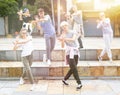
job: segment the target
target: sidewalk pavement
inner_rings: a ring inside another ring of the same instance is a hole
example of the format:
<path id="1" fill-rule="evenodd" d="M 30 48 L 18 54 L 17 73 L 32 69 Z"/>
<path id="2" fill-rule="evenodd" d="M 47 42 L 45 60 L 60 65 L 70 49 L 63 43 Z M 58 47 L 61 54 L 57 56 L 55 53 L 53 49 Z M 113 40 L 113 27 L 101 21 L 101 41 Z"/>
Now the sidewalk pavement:
<path id="1" fill-rule="evenodd" d="M 120 95 L 120 80 L 103 80 L 98 79 L 94 80 L 81 80 L 83 85 L 82 89 L 77 91 L 76 90 L 76 84 L 75 80 L 68 80 L 68 83 L 71 85 L 67 86 L 63 85 L 62 81 L 60 80 L 40 80 L 36 83 L 35 88 L 33 91 L 30 91 L 30 89 L 32 85 L 30 84 L 19 85 L 19 80 L 0 80 L 0 95 Z"/>

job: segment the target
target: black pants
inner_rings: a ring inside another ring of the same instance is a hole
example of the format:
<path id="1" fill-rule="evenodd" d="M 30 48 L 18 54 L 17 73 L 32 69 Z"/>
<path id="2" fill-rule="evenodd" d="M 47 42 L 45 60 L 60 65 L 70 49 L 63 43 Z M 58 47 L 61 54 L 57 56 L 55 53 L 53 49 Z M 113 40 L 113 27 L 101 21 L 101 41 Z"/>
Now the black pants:
<path id="1" fill-rule="evenodd" d="M 78 39 L 80 49 L 81 48 L 83 48 L 83 44 L 80 36 Z"/>
<path id="2" fill-rule="evenodd" d="M 70 79 L 69 78 L 73 73 L 73 75 L 75 79 L 78 84 L 82 84 L 81 83 L 78 73 L 77 69 L 78 59 L 78 55 L 74 55 L 74 59 L 70 59 L 69 56 L 68 54 L 67 57 L 66 56 L 70 69 L 64 78 L 64 80 Z"/>

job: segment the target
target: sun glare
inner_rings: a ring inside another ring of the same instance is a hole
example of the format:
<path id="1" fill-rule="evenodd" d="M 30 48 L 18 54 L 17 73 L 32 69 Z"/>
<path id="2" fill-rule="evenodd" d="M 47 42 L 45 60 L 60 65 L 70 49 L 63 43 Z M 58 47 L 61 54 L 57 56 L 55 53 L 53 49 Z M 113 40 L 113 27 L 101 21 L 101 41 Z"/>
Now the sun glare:
<path id="1" fill-rule="evenodd" d="M 88 2 L 92 0 L 90 0 L 78 0 L 78 2 Z"/>
<path id="2" fill-rule="evenodd" d="M 94 9 L 99 10 L 105 10 L 113 6 L 120 5 L 120 0 L 116 0 L 112 1 L 112 0 L 105 2 L 100 1 L 102 0 L 94 0 Z"/>

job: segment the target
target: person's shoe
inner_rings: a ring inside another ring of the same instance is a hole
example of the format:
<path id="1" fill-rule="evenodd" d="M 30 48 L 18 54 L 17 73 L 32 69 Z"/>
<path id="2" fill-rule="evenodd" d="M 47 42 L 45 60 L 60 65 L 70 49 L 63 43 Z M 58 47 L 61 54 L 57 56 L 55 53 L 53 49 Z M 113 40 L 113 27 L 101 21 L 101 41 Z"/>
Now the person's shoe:
<path id="1" fill-rule="evenodd" d="M 24 84 L 24 80 L 21 76 L 20 81 L 19 85 L 20 83 L 20 85 Z"/>
<path id="2" fill-rule="evenodd" d="M 78 90 L 82 88 L 82 84 L 77 84 L 79 85 L 75 88 Z"/>
<path id="3" fill-rule="evenodd" d="M 63 84 L 66 85 L 70 85 L 64 80 L 62 80 Z"/>
<path id="4" fill-rule="evenodd" d="M 108 60 L 111 62 L 109 63 L 113 63 L 113 60 L 112 59 Z"/>
<path id="5" fill-rule="evenodd" d="M 84 48 L 82 47 L 84 46 L 80 46 L 80 49 Z"/>
<path id="6" fill-rule="evenodd" d="M 32 88 L 31 86 L 30 91 L 33 91 L 35 88 L 35 84 L 32 84 Z"/>
<path id="7" fill-rule="evenodd" d="M 84 48 L 82 47 L 77 48 L 80 50 Z"/>
<path id="8" fill-rule="evenodd" d="M 102 57 L 98 56 L 98 60 L 101 61 L 102 61 Z"/>
<path id="9" fill-rule="evenodd" d="M 51 65 L 51 61 L 49 59 L 47 62 L 48 65 Z"/>

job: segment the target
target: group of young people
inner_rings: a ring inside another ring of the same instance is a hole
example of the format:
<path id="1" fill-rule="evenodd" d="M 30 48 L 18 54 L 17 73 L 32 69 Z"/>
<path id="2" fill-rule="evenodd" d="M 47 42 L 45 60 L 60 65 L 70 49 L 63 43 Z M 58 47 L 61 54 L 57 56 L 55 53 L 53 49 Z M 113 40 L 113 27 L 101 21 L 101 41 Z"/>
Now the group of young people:
<path id="1" fill-rule="evenodd" d="M 46 45 L 47 62 L 47 64 L 51 65 L 51 53 L 53 50 L 55 45 L 56 37 L 55 29 L 52 23 L 51 19 L 49 15 L 45 15 L 44 11 L 45 10 L 41 8 L 39 9 L 38 10 L 38 14 L 34 19 L 36 20 L 32 21 L 31 18 L 31 16 L 29 11 L 30 10 L 26 8 L 22 11 L 19 11 L 18 13 L 20 20 L 24 21 L 23 22 L 22 29 L 20 31 L 19 35 L 17 36 L 15 41 L 14 42 L 14 48 L 12 49 L 17 50 L 17 48 L 21 47 L 22 48 L 22 52 L 21 55 L 24 67 L 23 74 L 20 79 L 20 84 L 24 84 L 24 77 L 28 76 L 28 80 L 29 79 L 31 84 L 33 84 L 31 88 L 29 89 L 32 90 L 33 90 L 35 86 L 35 84 L 33 76 L 31 69 L 32 61 L 32 55 L 34 48 L 33 50 L 32 37 L 32 23 L 36 23 L 36 25 L 44 31 L 44 34 Z"/>
<path id="2" fill-rule="evenodd" d="M 63 84 L 68 85 L 67 81 L 72 74 L 77 83 L 78 84 L 76 88 L 77 90 L 82 88 L 82 84 L 80 79 L 79 76 L 77 69 L 78 60 L 80 55 L 79 50 L 79 48 L 83 48 L 83 46 L 81 38 L 84 34 L 83 29 L 83 22 L 78 20 L 82 20 L 82 14 L 81 10 L 80 12 L 78 11 L 76 6 L 73 6 L 72 9 L 72 14 L 70 15 L 66 14 L 66 18 L 65 20 L 61 22 L 60 26 L 62 31 L 61 35 L 58 38 L 58 40 L 65 43 L 66 45 L 65 51 L 67 63 L 68 63 L 70 68 L 63 80 L 62 79 Z M 13 49 L 15 50 L 20 47 L 22 47 L 22 51 L 21 55 L 24 67 L 23 75 L 21 76 L 20 80 L 20 84 L 24 84 L 24 78 L 27 74 L 28 78 L 33 85 L 30 90 L 33 90 L 35 86 L 35 84 L 31 69 L 32 61 L 32 56 L 33 50 L 32 39 L 31 32 L 32 34 L 31 21 L 30 23 L 31 16 L 28 9 L 24 9 L 23 13 L 22 11 L 18 12 L 19 18 L 20 16 L 20 20 L 23 20 L 23 25 L 21 30 L 19 36 L 16 37 L 16 39 L 14 43 L 14 47 Z M 51 54 L 55 46 L 56 38 L 56 34 L 55 29 L 52 23 L 51 19 L 49 15 L 45 15 L 44 9 L 43 8 L 39 8 L 41 9 L 38 9 L 38 14 L 39 15 L 35 16 L 35 20 L 34 22 L 38 27 L 43 29 L 46 45 L 47 62 L 50 66 L 51 62 Z M 111 42 L 113 37 L 113 32 L 110 23 L 110 19 L 105 17 L 105 15 L 104 13 L 100 13 L 100 16 L 98 21 L 97 22 L 97 28 L 102 28 L 103 34 L 103 38 L 105 42 L 105 47 L 98 58 L 100 60 L 102 60 L 103 55 L 107 52 L 110 61 L 112 61 L 112 55 L 110 47 Z"/>

